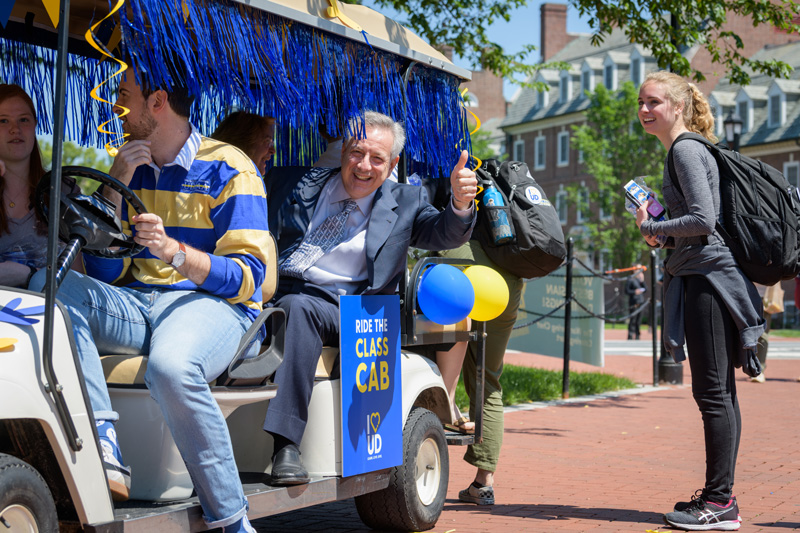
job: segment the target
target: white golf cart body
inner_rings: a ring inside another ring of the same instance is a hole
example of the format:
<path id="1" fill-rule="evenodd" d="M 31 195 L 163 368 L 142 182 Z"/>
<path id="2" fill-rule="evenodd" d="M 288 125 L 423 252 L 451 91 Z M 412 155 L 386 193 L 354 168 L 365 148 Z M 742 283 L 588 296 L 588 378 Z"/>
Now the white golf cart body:
<path id="1" fill-rule="evenodd" d="M 0 351 L 0 489 L 4 475 L 16 468 L 32 486 L 42 487 L 41 498 L 54 500 L 61 530 L 112 531 L 198 531 L 206 529 L 197 499 L 192 497 L 192 483 L 159 410 L 141 381 L 143 361 L 127 361 L 127 375 L 114 361 L 106 365 L 112 404 L 121 416 L 116 427 L 125 459 L 132 469 L 132 501 L 114 505 L 106 481 L 93 420 L 67 315 L 57 304 L 34 324 L 22 326 L 0 321 L 0 338 L 17 338 L 13 346 Z M 254 386 L 212 386 L 215 398 L 226 416 L 252 519 L 321 503 L 353 497 L 376 497 L 399 485 L 416 492 L 417 506 L 433 506 L 437 517 L 447 488 L 448 464 L 447 449 L 436 444 L 444 437 L 439 421 L 450 422 L 451 415 L 444 385 L 436 365 L 428 358 L 403 348 L 401 356 L 404 449 L 409 425 L 428 425 L 427 434 L 413 451 L 404 450 L 405 462 L 399 467 L 342 478 L 341 392 L 336 361 L 338 349 L 327 349 L 320 362 L 309 411 L 309 421 L 300 449 L 311 478 L 310 484 L 278 489 L 266 483 L 272 446 L 269 436 L 261 429 L 270 398 L 281 392 L 269 382 Z M 361 6 L 339 6 L 368 32 L 370 46 L 466 80 L 471 77 L 406 29 Z M 401 288 L 401 298 L 410 302 L 403 317 L 402 345 L 444 344 L 476 337 L 476 333 L 466 331 L 466 321 L 446 328 L 432 323 L 415 310 L 415 285 L 420 269 Z M 243 4 L 361 43 L 363 34 L 334 20 L 317 17 L 329 2 L 248 0 Z M 72 0 L 69 39 L 79 39 L 89 22 L 108 10 L 106 0 Z M 43 21 L 47 15 L 40 0 L 15 2 L 8 31 L 0 37 L 24 33 L 27 14 L 34 13 L 33 20 Z M 37 522 L 36 510 L 13 502 L 5 507 L 0 494 L 0 516 L 14 526 L 47 529 Z M 0 286 L 0 305 L 22 310 L 45 304 L 45 295 Z M 472 436 L 447 435 L 448 443 L 472 443 Z M 368 524 L 389 527 L 403 526 L 372 521 L 362 513 Z M 417 476 L 414 472 L 428 468 L 432 475 Z M 60 155 L 54 157 L 54 172 L 58 175 Z M 56 116 L 56 132 L 64 118 Z M 430 412 L 438 419 L 433 429 Z M 36 30 L 48 31 L 37 21 Z M 395 479 L 408 473 L 408 481 Z"/>

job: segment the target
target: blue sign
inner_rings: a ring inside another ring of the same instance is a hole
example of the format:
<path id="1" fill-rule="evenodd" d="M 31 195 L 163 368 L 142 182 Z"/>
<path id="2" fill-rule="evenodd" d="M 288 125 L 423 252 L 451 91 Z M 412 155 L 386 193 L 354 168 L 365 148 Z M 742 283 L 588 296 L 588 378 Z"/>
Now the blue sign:
<path id="1" fill-rule="evenodd" d="M 400 312 L 399 295 L 371 295 L 367 296 L 340 296 L 340 362 L 342 399 L 343 473 L 345 477 L 397 466 L 402 463 L 402 441 L 403 421 L 400 346 Z"/>

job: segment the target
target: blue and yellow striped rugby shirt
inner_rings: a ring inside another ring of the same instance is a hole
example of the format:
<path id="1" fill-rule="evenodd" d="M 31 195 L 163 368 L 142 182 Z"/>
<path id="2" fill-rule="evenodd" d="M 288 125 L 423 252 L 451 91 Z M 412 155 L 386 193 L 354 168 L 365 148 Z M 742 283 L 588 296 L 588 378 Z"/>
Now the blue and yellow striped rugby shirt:
<path id="1" fill-rule="evenodd" d="M 209 254 L 211 265 L 208 277 L 199 287 L 145 249 L 131 259 L 109 259 L 83 255 L 87 274 L 104 282 L 135 288 L 156 287 L 180 290 L 202 290 L 240 306 L 254 319 L 261 309 L 261 286 L 264 280 L 269 239 L 266 194 L 264 184 L 253 163 L 243 152 L 233 146 L 198 135 L 195 129 L 178 157 L 189 155 L 196 150 L 188 169 L 179 163 L 163 166 L 158 177 L 153 166 L 144 165 L 137 168 L 129 186 L 142 200 L 148 211 L 161 217 L 167 234 L 178 241 Z M 122 222 L 124 230 L 135 235 L 130 219 L 136 212 L 125 202 L 122 211 Z"/>

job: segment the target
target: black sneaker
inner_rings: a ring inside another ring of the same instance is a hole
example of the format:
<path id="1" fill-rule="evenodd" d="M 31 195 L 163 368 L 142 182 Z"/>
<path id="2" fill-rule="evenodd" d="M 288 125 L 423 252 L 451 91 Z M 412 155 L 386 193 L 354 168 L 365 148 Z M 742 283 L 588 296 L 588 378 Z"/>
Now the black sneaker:
<path id="1" fill-rule="evenodd" d="M 688 502 L 683 501 L 681 502 L 677 502 L 674 507 L 674 512 L 683 512 L 688 508 L 697 500 L 702 498 L 704 493 L 703 489 L 698 489 L 691 498 Z"/>
<path id="2" fill-rule="evenodd" d="M 702 499 L 704 494 L 704 489 L 698 489 L 688 502 L 677 502 L 674 507 L 674 512 L 684 512 L 699 499 Z M 738 503 L 735 496 L 733 496 L 733 501 L 737 506 L 738 511 Z M 739 522 L 743 521 L 742 520 L 740 514 L 737 517 Z"/>
<path id="3" fill-rule="evenodd" d="M 664 516 L 665 523 L 672 527 L 689 531 L 705 531 L 712 530 L 735 531 L 740 528 L 738 505 L 735 499 L 731 499 L 726 506 L 706 501 L 699 496 L 691 502 L 683 511 L 676 511 L 668 513 Z"/>

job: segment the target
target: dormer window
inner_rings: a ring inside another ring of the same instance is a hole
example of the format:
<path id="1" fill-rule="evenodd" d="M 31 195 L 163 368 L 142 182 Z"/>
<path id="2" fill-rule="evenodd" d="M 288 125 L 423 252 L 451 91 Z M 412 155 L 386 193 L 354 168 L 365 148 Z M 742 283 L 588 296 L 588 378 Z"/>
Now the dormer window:
<path id="1" fill-rule="evenodd" d="M 736 112 L 742 120 L 742 133 L 746 133 L 750 130 L 752 122 L 751 119 L 751 113 L 752 105 L 750 99 L 745 94 L 744 99 L 738 99 L 736 103 Z"/>
<path id="2" fill-rule="evenodd" d="M 635 87 L 639 87 L 643 81 L 644 69 L 644 59 L 636 47 L 631 54 L 630 73 L 631 80 Z"/>
<path id="3" fill-rule="evenodd" d="M 786 95 L 777 84 L 773 83 L 768 92 L 768 127 L 772 128 L 782 126 L 786 119 L 785 113 L 786 103 Z"/>
<path id="4" fill-rule="evenodd" d="M 572 88 L 571 77 L 568 71 L 562 71 L 560 75 L 559 88 L 559 103 L 565 103 L 569 101 L 572 93 Z"/>
<path id="5" fill-rule="evenodd" d="M 604 86 L 608 89 L 612 91 L 617 89 L 617 66 L 609 55 L 608 55 L 604 61 L 603 72 L 603 80 Z"/>
<path id="6" fill-rule="evenodd" d="M 642 71 L 641 59 L 631 59 L 631 78 L 634 86 L 638 87 L 641 82 L 640 77 L 641 79 L 641 69 Z"/>
<path id="7" fill-rule="evenodd" d="M 590 93 L 594 90 L 593 81 L 593 72 L 591 68 L 588 63 L 584 62 L 582 66 L 581 73 L 580 81 L 581 85 L 581 97 L 585 97 L 586 92 Z"/>
<path id="8" fill-rule="evenodd" d="M 537 106 L 540 110 L 541 109 L 545 108 L 548 104 L 548 92 L 549 91 L 545 90 L 543 91 L 539 91 L 537 94 Z"/>

